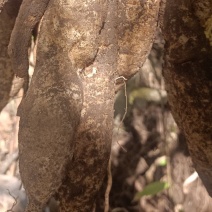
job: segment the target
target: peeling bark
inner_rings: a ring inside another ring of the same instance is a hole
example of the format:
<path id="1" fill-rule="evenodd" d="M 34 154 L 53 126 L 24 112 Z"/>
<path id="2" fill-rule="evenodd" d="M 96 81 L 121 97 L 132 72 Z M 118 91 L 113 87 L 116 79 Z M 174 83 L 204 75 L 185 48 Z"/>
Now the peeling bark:
<path id="1" fill-rule="evenodd" d="M 3 2 L 0 8 L 1 9 L 0 14 L 0 112 L 8 102 L 8 101 L 10 97 L 10 93 L 12 85 L 12 81 L 14 77 L 14 74 L 9 56 L 7 52 L 7 48 L 9 43 L 11 33 L 14 26 L 16 17 L 21 3 L 21 0 L 11 0 L 7 2 Z"/>
<path id="2" fill-rule="evenodd" d="M 212 3 L 210 0 L 202 1 L 198 0 L 192 1 L 178 0 L 180 1 L 171 0 L 167 0 L 165 10 L 163 22 L 163 31 L 166 43 L 165 48 L 165 60 L 164 75 L 166 86 L 169 96 L 169 101 L 171 105 L 173 114 L 176 121 L 184 133 L 186 137 L 190 153 L 196 169 L 199 175 L 207 189 L 211 197 L 212 195 L 212 145 L 211 134 L 212 130 L 211 125 L 211 117 L 212 107 L 211 100 L 212 82 L 211 78 L 212 74 L 212 48 L 210 45 L 210 40 L 205 33 L 204 24 L 206 20 L 210 19 L 212 7 Z"/>

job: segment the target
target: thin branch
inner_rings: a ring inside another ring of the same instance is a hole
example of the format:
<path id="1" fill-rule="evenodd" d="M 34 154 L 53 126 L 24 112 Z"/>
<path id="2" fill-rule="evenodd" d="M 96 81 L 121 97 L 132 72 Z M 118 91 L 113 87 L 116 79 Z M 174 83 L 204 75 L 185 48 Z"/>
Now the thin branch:
<path id="1" fill-rule="evenodd" d="M 123 81 L 124 85 L 125 101 L 125 111 L 120 123 L 117 130 L 117 135 L 118 137 L 120 126 L 121 128 L 121 125 L 123 122 L 126 116 L 128 107 L 127 108 L 128 104 L 127 91 L 126 83 L 127 79 L 123 76 L 120 76 L 116 78 L 115 81 L 116 81 L 120 79 Z M 128 151 L 120 144 L 118 140 L 117 141 L 118 145 L 126 152 Z"/>
<path id="2" fill-rule="evenodd" d="M 108 163 L 108 171 L 107 169 L 108 176 L 107 174 L 108 178 L 107 186 L 106 190 L 105 195 L 105 203 L 104 212 L 109 212 L 110 205 L 109 202 L 109 196 L 112 185 L 112 181 L 111 166 L 111 156 Z"/>

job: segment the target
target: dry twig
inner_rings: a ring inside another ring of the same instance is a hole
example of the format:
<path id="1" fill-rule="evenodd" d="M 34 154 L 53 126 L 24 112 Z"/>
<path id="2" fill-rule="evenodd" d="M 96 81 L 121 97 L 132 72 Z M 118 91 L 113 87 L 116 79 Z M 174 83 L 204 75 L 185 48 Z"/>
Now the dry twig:
<path id="1" fill-rule="evenodd" d="M 18 197 L 15 198 L 10 192 L 7 188 L 9 194 L 14 200 L 14 202 L 11 208 L 12 209 L 10 209 L 5 212 L 14 212 L 13 209 L 17 203 L 17 199 Z"/>
<path id="2" fill-rule="evenodd" d="M 110 205 L 109 202 L 109 196 L 112 185 L 112 181 L 111 166 L 111 156 L 108 163 L 108 171 L 107 169 L 108 176 L 107 174 L 108 178 L 107 186 L 106 190 L 105 195 L 105 203 L 104 212 L 109 212 Z"/>

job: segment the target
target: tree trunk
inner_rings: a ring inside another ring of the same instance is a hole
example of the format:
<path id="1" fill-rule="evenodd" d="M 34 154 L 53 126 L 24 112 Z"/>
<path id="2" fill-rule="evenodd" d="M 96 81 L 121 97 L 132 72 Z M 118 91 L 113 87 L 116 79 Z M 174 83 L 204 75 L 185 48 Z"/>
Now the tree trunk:
<path id="1" fill-rule="evenodd" d="M 20 117 L 19 144 L 20 156 L 20 172 L 29 200 L 29 204 L 26 211 L 40 211 L 51 196 L 59 191 L 57 196 L 60 201 L 61 211 L 90 211 L 93 206 L 96 194 L 102 182 L 107 166 L 110 150 L 110 143 L 112 139 L 113 105 L 115 84 L 112 78 L 116 65 L 117 52 L 116 35 L 114 31 L 114 21 L 106 21 L 107 15 L 108 2 L 103 0 L 99 2 L 88 1 L 86 9 L 83 2 L 79 1 L 63 4 L 58 1 L 51 1 L 42 22 L 38 44 L 37 61 L 35 70 L 30 87 L 18 110 Z"/>
<path id="2" fill-rule="evenodd" d="M 177 1 L 173 0 L 167 0 L 166 3 L 163 21 L 163 31 L 166 43 L 165 48 L 165 57 L 164 76 L 169 98 L 169 102 L 171 106 L 174 117 L 179 126 L 185 134 L 190 153 L 193 160 L 194 165 L 209 193 L 212 197 L 212 145 L 211 134 L 212 130 L 211 125 L 211 120 L 212 106 L 211 102 L 212 90 L 212 82 L 211 78 L 212 74 L 212 45 L 212 36 L 211 31 L 212 21 L 212 0 L 206 0 L 204 1 L 198 0 L 191 1 L 187 0 L 181 0 Z"/>
<path id="3" fill-rule="evenodd" d="M 116 0 L 85 1 L 81 0 L 76 1 L 72 0 L 63 1 L 57 0 L 45 0 L 41 5 L 38 0 L 33 1 L 34 8 L 30 7 L 28 0 L 24 0 L 11 38 L 10 53 L 16 73 L 21 77 L 25 77 L 28 60 L 26 56 L 32 29 L 44 13 L 38 41 L 37 60 L 35 70 L 30 87 L 18 110 L 20 117 L 19 140 L 20 162 L 20 174 L 29 199 L 29 203 L 26 212 L 40 211 L 51 196 L 55 196 L 60 202 L 60 211 L 81 212 L 92 211 L 98 193 L 106 172 L 110 154 L 113 126 L 113 108 L 116 78 L 122 76 L 118 79 L 129 78 L 138 71 L 144 61 L 151 47 L 154 35 L 159 6 L 159 1 L 148 1 L 144 2 L 127 0 L 120 2 Z M 22 38 L 18 37 L 22 31 Z"/>

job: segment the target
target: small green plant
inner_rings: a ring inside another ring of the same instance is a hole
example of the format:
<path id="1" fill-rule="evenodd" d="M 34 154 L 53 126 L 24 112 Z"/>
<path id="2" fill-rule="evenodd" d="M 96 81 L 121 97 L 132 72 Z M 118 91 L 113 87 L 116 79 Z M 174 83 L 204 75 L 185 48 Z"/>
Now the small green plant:
<path id="1" fill-rule="evenodd" d="M 135 201 L 139 200 L 142 196 L 152 196 L 158 194 L 158 193 L 163 191 L 169 188 L 171 186 L 166 182 L 157 181 L 152 183 L 151 183 L 144 187 L 144 189 L 140 192 L 139 192 L 135 195 L 134 200 Z"/>

